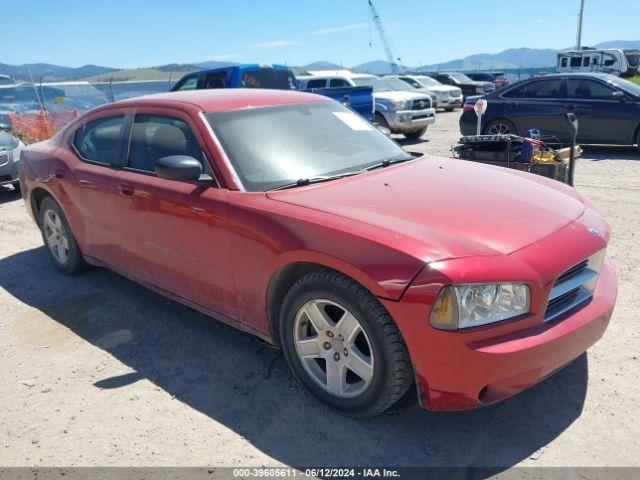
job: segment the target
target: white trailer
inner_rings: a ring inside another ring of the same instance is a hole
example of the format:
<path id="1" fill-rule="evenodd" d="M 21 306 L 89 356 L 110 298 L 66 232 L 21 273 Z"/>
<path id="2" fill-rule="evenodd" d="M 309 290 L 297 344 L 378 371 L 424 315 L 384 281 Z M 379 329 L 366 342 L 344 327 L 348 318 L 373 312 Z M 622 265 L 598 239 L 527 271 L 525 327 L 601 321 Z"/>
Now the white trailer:
<path id="1" fill-rule="evenodd" d="M 623 77 L 627 77 L 640 74 L 640 50 L 636 49 L 604 49 L 584 48 L 580 50 L 571 50 L 559 52 L 557 56 L 557 69 L 559 73 L 568 72 L 600 72 L 609 73 Z"/>

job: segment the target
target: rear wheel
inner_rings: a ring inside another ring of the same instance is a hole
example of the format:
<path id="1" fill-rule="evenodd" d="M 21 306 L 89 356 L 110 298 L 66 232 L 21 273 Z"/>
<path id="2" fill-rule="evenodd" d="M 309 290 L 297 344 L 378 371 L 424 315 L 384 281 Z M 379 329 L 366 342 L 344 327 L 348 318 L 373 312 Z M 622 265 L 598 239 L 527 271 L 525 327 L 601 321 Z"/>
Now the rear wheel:
<path id="1" fill-rule="evenodd" d="M 284 299 L 280 324 L 280 337 L 285 357 L 295 377 L 307 390 L 324 403 L 344 413 L 354 416 L 374 416 L 386 410 L 402 396 L 412 383 L 412 370 L 408 354 L 396 325 L 379 301 L 363 287 L 351 279 L 331 270 L 317 270 L 300 279 L 289 291 Z"/>
<path id="2" fill-rule="evenodd" d="M 51 197 L 47 197 L 42 202 L 40 206 L 40 219 L 39 223 L 43 239 L 52 260 L 57 269 L 66 274 L 72 275 L 86 269 L 87 265 L 83 258 L 64 214 L 59 206 Z"/>
<path id="3" fill-rule="evenodd" d="M 449 112 L 451 112 L 455 109 L 452 107 L 448 107 L 444 109 L 446 110 L 444 111 Z"/>
<path id="4" fill-rule="evenodd" d="M 489 123 L 485 128 L 485 134 L 490 135 L 499 135 L 516 134 L 516 128 L 514 124 L 508 120 L 504 119 L 499 119 Z"/>
<path id="5" fill-rule="evenodd" d="M 428 127 L 424 127 L 420 129 L 412 132 L 404 133 L 404 136 L 408 139 L 418 139 L 422 137 L 426 132 Z"/>

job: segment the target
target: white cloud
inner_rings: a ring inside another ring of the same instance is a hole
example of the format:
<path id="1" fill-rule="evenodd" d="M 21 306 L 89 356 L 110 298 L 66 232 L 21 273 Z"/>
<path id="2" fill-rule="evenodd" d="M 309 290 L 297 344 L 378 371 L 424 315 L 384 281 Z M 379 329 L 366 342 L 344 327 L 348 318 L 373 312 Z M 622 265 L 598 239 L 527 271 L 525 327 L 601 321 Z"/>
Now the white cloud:
<path id="1" fill-rule="evenodd" d="M 255 48 L 259 48 L 263 49 L 268 48 L 273 48 L 291 46 L 297 45 L 301 42 L 290 40 L 279 40 L 275 41 L 253 44 L 252 46 Z"/>
<path id="2" fill-rule="evenodd" d="M 327 28 L 314 31 L 310 34 L 313 36 L 317 36 L 346 31 L 366 29 L 369 25 L 365 23 L 356 23 L 353 24 L 336 27 Z"/>

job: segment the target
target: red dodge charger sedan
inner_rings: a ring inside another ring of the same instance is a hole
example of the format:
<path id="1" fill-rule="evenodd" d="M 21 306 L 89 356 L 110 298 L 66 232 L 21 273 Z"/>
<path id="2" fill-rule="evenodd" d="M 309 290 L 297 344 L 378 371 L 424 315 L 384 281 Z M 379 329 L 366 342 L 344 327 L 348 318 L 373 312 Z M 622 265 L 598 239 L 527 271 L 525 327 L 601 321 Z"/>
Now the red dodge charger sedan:
<path id="1" fill-rule="evenodd" d="M 535 384 L 576 358 L 602 336 L 614 307 L 617 287 L 615 273 L 604 252 L 610 235 L 608 225 L 585 197 L 563 184 L 534 175 L 450 159 L 411 155 L 348 109 L 327 98 L 299 92 L 236 89 L 168 93 L 113 103 L 87 112 L 47 141 L 30 146 L 22 153 L 22 194 L 58 270 L 73 275 L 90 265 L 106 267 L 175 300 L 280 346 L 292 371 L 302 385 L 325 404 L 350 415 L 370 416 L 388 409 L 415 381 L 421 405 L 432 410 L 466 409 L 498 401 Z"/>

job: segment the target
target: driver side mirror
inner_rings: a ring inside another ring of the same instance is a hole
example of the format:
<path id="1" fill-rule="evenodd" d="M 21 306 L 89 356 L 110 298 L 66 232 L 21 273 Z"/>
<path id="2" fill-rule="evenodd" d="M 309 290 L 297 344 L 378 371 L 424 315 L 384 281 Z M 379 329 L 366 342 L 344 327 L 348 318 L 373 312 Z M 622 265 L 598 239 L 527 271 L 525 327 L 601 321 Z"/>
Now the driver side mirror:
<path id="1" fill-rule="evenodd" d="M 612 92 L 611 96 L 613 100 L 623 101 L 627 98 L 626 97 L 625 93 L 619 90 L 615 90 L 617 91 Z"/>
<path id="2" fill-rule="evenodd" d="M 154 169 L 157 176 L 164 179 L 170 180 L 192 182 L 202 186 L 209 186 L 213 184 L 213 180 L 211 176 L 202 173 L 203 168 L 201 162 L 192 157 L 184 155 L 172 155 L 155 160 Z"/>

